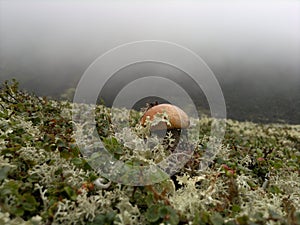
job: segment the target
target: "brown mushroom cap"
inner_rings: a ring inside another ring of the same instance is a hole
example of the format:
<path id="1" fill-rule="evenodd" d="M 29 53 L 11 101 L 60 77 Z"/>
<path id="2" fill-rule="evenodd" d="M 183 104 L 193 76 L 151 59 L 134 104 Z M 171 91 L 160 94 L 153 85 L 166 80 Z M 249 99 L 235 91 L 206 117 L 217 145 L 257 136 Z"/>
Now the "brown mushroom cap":
<path id="1" fill-rule="evenodd" d="M 150 120 L 153 120 L 154 116 L 159 113 L 163 113 L 165 112 L 168 116 L 169 121 L 171 125 L 167 125 L 164 121 L 156 125 L 151 127 L 152 130 L 162 130 L 167 128 L 168 129 L 181 129 L 188 128 L 190 124 L 190 122 L 188 116 L 183 110 L 176 106 L 169 104 L 160 104 L 150 108 L 150 109 L 145 112 L 140 121 L 142 125 L 144 125 L 147 117 L 149 116 Z"/>

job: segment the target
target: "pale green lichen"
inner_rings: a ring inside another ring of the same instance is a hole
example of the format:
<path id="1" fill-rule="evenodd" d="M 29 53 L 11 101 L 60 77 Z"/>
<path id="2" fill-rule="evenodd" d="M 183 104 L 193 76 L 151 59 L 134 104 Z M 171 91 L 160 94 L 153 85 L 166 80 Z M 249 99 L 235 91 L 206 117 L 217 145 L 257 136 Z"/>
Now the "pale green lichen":
<path id="1" fill-rule="evenodd" d="M 14 86 L 1 91 L 0 146 L 0 224 L 20 224 L 24 225 L 53 224 L 148 224 L 152 221 L 157 224 L 222 224 L 300 224 L 300 125 L 276 124 L 259 124 L 226 120 L 226 131 L 222 146 L 206 155 L 209 141 L 214 141 L 209 134 L 214 119 L 204 116 L 199 119 L 191 118 L 191 127 L 187 130 L 189 141 L 196 146 L 191 159 L 175 176 L 160 183 L 143 187 L 132 187 L 112 182 L 106 189 L 97 188 L 95 182 L 103 173 L 90 167 L 86 161 L 95 154 L 94 149 L 103 149 L 104 145 L 116 157 L 123 162 L 142 162 L 148 165 L 155 165 L 170 155 L 159 138 L 149 134 L 150 124 L 142 126 L 138 123 L 141 113 L 120 109 L 110 109 L 102 105 L 73 104 L 66 102 L 48 101 L 18 92 Z M 78 115 L 85 122 L 81 124 L 72 120 L 72 106 L 82 114 Z M 174 139 L 169 132 L 166 137 L 168 146 L 174 144 Z M 199 170 L 199 164 L 205 160 L 209 162 L 205 170 Z M 80 153 L 79 145 L 84 146 L 85 154 Z M 156 122 L 163 120 L 167 123 L 167 118 L 163 115 Z M 91 117 L 97 116 L 93 124 L 89 123 Z M 7 95 L 6 91 L 10 91 L 13 97 Z M 117 123 L 107 123 L 114 119 Z"/>

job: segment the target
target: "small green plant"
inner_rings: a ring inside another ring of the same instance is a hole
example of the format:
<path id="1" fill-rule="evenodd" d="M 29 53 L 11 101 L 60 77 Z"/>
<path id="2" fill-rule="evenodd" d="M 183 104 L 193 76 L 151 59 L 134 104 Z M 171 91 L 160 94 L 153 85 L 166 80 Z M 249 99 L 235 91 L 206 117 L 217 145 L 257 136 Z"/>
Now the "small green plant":
<path id="1" fill-rule="evenodd" d="M 0 91 L 0 224 L 34 224 L 159 224 L 225 224 L 229 225 L 254 224 L 300 224 L 300 125 L 276 124 L 259 124 L 226 120 L 227 126 L 223 143 L 213 161 L 205 171 L 198 171 L 199 165 L 206 150 L 213 118 L 205 117 L 198 120 L 191 117 L 193 126 L 188 129 L 199 129 L 199 136 L 189 134 L 189 140 L 198 144 L 190 161 L 175 175 L 157 184 L 138 187 L 127 186 L 113 182 L 103 190 L 95 181 L 102 176 L 101 171 L 94 170 L 89 163 L 92 158 L 103 160 L 97 152 L 90 152 L 90 158 L 83 156 L 74 138 L 75 127 L 71 115 L 73 103 L 65 101 L 54 101 L 19 90 L 17 81 L 4 82 Z M 148 137 L 148 141 L 144 143 L 143 138 L 148 130 L 139 125 L 140 112 L 123 109 L 114 109 L 114 120 L 118 121 L 119 127 L 112 124 L 112 110 L 100 104 L 94 108 L 98 135 L 108 151 L 114 158 L 130 165 L 151 165 L 159 163 L 170 154 L 156 137 Z M 82 140 L 89 137 L 90 133 L 82 133 Z M 91 106 L 78 104 L 78 108 Z M 129 124 L 124 120 L 129 116 Z"/>

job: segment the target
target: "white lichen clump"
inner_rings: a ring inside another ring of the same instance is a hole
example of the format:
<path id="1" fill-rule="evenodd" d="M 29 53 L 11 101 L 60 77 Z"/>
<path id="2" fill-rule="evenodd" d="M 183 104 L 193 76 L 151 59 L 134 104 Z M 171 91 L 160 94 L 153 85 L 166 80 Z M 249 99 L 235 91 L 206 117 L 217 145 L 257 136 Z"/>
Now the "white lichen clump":
<path id="1" fill-rule="evenodd" d="M 46 120 L 36 124 L 11 110 L 0 112 L 10 117 L 0 117 L 0 191 L 1 195 L 0 224 L 20 224 L 25 225 L 50 224 L 85 224 L 113 212 L 113 224 L 147 224 L 151 219 L 157 223 L 168 224 L 168 216 L 173 215 L 174 222 L 181 220 L 189 224 L 198 216 L 206 213 L 208 217 L 216 214 L 227 213 L 224 222 L 233 221 L 246 215 L 251 222 L 262 218 L 270 224 L 280 224 L 283 220 L 272 219 L 275 215 L 288 221 L 295 217 L 288 212 L 300 212 L 300 187 L 299 160 L 300 126 L 272 124 L 268 125 L 259 125 L 254 123 L 226 120 L 227 130 L 223 144 L 209 153 L 207 144 L 213 140 L 208 132 L 213 120 L 205 116 L 199 119 L 191 118 L 188 133 L 189 141 L 196 146 L 191 159 L 175 176 L 160 183 L 137 188 L 119 184 L 104 177 L 104 172 L 112 157 L 118 157 L 119 161 L 129 164 L 156 165 L 172 154 L 166 150 L 165 145 L 157 136 L 150 135 L 150 127 L 161 122 L 169 123 L 167 115 L 162 114 L 142 126 L 129 116 L 131 112 L 125 109 L 108 109 L 107 107 L 82 104 L 73 105 L 65 102 L 60 114 L 55 118 L 47 118 L 47 122 L 63 120 L 68 125 L 72 124 L 73 129 L 65 144 L 62 133 L 47 134 Z M 20 200 L 27 189 L 32 191 L 32 195 L 38 200 L 36 208 L 32 209 L 25 204 L 27 200 Z M 159 219 L 146 210 L 153 205 L 164 206 L 163 212 L 168 211 Z M 90 122 L 95 115 L 111 119 L 112 123 L 106 128 L 104 124 L 96 128 L 97 121 Z M 14 207 L 18 208 L 24 205 L 28 216 L 27 221 L 21 212 L 14 213 L 7 210 Z M 167 133 L 166 137 L 169 147 L 176 142 L 171 133 Z M 72 121 L 71 106 L 82 112 Z M 89 168 L 86 164 L 95 157 L 93 162 L 103 166 Z M 62 107 L 60 103 L 50 101 L 51 107 Z M 199 165 L 205 161 L 205 170 L 199 170 Z M 102 151 L 94 152 L 107 148 L 106 155 Z M 61 132 L 66 132 L 67 128 L 63 127 Z M 81 151 L 77 155 L 71 151 Z M 136 112 L 136 116 L 142 116 Z"/>

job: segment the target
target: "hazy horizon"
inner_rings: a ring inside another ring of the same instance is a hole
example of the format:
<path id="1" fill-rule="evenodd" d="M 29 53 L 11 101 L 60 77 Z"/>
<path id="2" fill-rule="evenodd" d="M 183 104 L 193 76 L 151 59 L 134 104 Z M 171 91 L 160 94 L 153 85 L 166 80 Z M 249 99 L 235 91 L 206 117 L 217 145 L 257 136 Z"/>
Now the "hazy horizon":
<path id="1" fill-rule="evenodd" d="M 68 88 L 75 87 L 83 73 L 92 62 L 107 51 L 119 45 L 134 41 L 147 40 L 160 40 L 172 42 L 186 47 L 198 54 L 208 65 L 216 76 L 224 92 L 225 99 L 229 107 L 240 96 L 256 99 L 273 96 L 287 95 L 298 107 L 300 76 L 300 1 L 262 1 L 258 2 L 248 1 L 166 1 L 162 2 L 156 1 L 147 2 L 143 1 L 86 1 L 0 1 L 0 81 L 14 77 L 18 79 L 23 87 L 42 95 L 58 96 Z M 292 96 L 288 96 L 289 91 Z"/>

